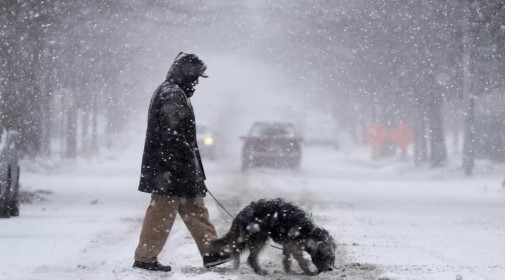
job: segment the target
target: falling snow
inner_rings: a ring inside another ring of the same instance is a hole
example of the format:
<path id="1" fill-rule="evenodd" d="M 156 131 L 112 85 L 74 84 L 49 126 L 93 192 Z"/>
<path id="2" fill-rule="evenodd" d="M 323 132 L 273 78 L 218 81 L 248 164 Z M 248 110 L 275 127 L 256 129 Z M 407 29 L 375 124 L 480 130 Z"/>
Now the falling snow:
<path id="1" fill-rule="evenodd" d="M 321 279 L 472 279 L 501 280 L 505 274 L 505 100 L 505 11 L 504 0 L 446 0 L 442 1 L 386 0 L 239 1 L 197 0 L 187 1 L 22 0 L 1 2 L 0 12 L 0 217 L 12 202 L 20 202 L 20 216 L 0 219 L 0 279 L 124 279 L 160 279 L 166 276 L 131 269 L 134 252 L 149 196 L 137 191 L 148 110 L 153 92 L 162 81 L 180 51 L 196 53 L 206 63 L 209 78 L 200 80 L 190 101 L 195 110 L 197 128 L 205 127 L 198 145 L 203 158 L 208 188 L 233 215 L 256 199 L 281 197 L 312 213 L 314 221 L 330 231 L 337 242 L 337 263 L 334 272 L 317 275 Z M 159 259 L 175 268 L 168 276 L 174 279 L 261 279 L 243 264 L 237 273 L 228 264 L 206 271 L 194 243 L 179 216 Z M 289 139 L 256 138 L 244 145 L 255 122 L 287 123 L 294 128 Z M 260 260 L 275 279 L 306 279 L 284 273 L 276 250 L 268 247 Z M 220 235 L 228 230 L 232 218 L 208 194 L 205 200 Z M 15 182 L 7 163 L 9 147 L 16 150 L 20 158 L 20 193 L 14 197 L 6 182 Z M 280 161 L 294 153 L 302 159 L 295 166 Z M 289 212 L 270 213 L 272 220 L 289 218 Z M 260 231 L 262 220 L 248 226 L 250 232 Z M 294 238 L 300 235 L 298 227 L 284 229 Z M 173 160 L 176 155 L 165 153 L 159 156 L 165 161 Z"/>

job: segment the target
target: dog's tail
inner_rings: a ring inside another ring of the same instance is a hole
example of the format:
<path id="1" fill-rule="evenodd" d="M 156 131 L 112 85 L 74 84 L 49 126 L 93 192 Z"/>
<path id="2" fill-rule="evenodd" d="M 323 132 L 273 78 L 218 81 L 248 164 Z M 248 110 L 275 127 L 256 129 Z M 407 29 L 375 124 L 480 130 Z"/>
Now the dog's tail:
<path id="1" fill-rule="evenodd" d="M 229 231 L 223 236 L 222 237 L 212 241 L 212 245 L 216 248 L 226 248 L 231 249 L 228 247 L 234 247 L 232 246 L 237 245 L 238 241 L 241 234 L 240 233 L 239 223 L 234 219 L 231 226 Z"/>

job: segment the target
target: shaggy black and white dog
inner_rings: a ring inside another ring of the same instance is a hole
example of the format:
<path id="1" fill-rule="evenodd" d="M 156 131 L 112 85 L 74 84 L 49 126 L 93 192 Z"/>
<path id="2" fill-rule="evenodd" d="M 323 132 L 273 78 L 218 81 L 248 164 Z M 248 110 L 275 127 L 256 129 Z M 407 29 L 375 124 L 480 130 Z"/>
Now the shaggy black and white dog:
<path id="1" fill-rule="evenodd" d="M 283 265 L 286 273 L 291 273 L 291 257 L 294 257 L 305 274 L 313 275 L 326 271 L 331 271 L 334 265 L 336 244 L 333 239 L 327 231 L 315 225 L 311 216 L 296 206 L 281 199 L 267 200 L 262 199 L 247 206 L 234 218 L 229 232 L 219 239 L 212 242 L 215 247 L 230 253 L 234 260 L 234 268 L 238 269 L 240 262 L 240 253 L 247 249 L 250 251 L 248 263 L 257 274 L 268 274 L 258 264 L 258 255 L 270 237 L 275 242 L 281 244 L 283 248 Z M 303 251 L 307 252 L 311 257 L 313 263 L 318 271 L 313 273 L 309 268 L 309 263 L 303 257 Z"/>

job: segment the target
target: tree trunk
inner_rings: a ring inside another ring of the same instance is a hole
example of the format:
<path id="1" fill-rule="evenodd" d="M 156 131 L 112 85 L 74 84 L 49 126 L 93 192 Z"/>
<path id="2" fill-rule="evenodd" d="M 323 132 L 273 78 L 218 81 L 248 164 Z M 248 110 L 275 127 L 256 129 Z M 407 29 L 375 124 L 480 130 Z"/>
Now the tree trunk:
<path id="1" fill-rule="evenodd" d="M 474 110 L 475 102 L 473 98 L 469 98 L 468 103 L 465 114 L 464 134 L 463 155 L 463 166 L 465 174 L 469 176 L 473 174 L 474 162 L 474 152 L 475 130 L 475 121 Z"/>
<path id="2" fill-rule="evenodd" d="M 428 149 L 427 145 L 426 112 L 425 105 L 421 102 L 417 101 L 416 104 L 414 122 L 414 161 L 416 165 L 420 164 L 427 161 Z"/>
<path id="3" fill-rule="evenodd" d="M 474 116 L 474 103 L 475 103 L 472 91 L 472 85 L 471 50 L 473 43 L 473 39 L 470 33 L 470 1 L 464 1 L 463 6 L 464 12 L 463 27 L 462 25 L 463 35 L 463 87 L 464 111 L 464 133 L 463 156 L 463 168 L 466 176 L 472 175 L 474 166 L 474 143 L 475 139 Z"/>
<path id="4" fill-rule="evenodd" d="M 428 106 L 429 112 L 429 122 L 430 154 L 430 159 L 431 167 L 439 167 L 445 165 L 447 158 L 447 154 L 444 131 L 443 126 L 443 122 L 441 112 L 441 98 L 433 92 L 431 92 L 430 97 L 431 104 Z"/>
<path id="5" fill-rule="evenodd" d="M 92 151 L 94 154 L 98 153 L 98 125 L 98 98 L 96 94 L 93 95 L 92 104 L 92 124 L 91 147 Z"/>
<path id="6" fill-rule="evenodd" d="M 83 110 L 82 114 L 81 133 L 80 137 L 81 139 L 81 147 L 82 151 L 86 155 L 90 153 L 90 138 L 89 134 L 90 118 L 90 114 L 88 110 Z"/>
<path id="7" fill-rule="evenodd" d="M 53 111 L 52 104 L 52 98 L 54 89 L 52 81 L 53 71 L 52 55 L 54 51 L 52 44 L 45 44 L 47 45 L 44 57 L 43 63 L 46 70 L 47 74 L 43 76 L 44 88 L 44 92 L 42 105 L 41 112 L 42 132 L 41 139 L 41 150 L 45 155 L 49 156 L 51 153 L 51 144 L 52 124 L 51 119 Z"/>
<path id="8" fill-rule="evenodd" d="M 69 158 L 76 158 L 77 154 L 77 111 L 75 107 L 72 99 L 71 101 L 67 103 L 69 105 L 67 109 L 66 116 L 66 148 L 65 155 Z M 74 97 L 68 97 L 73 98 Z"/>

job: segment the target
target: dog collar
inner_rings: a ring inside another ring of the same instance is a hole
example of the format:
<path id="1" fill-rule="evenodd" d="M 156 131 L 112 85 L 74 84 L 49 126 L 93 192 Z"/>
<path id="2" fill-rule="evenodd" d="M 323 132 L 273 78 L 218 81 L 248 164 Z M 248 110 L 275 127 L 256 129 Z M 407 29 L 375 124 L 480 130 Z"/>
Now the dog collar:
<path id="1" fill-rule="evenodd" d="M 305 219 L 309 222 L 312 227 L 311 232 L 310 230 L 310 234 L 311 234 L 318 228 L 313 219 L 312 211 L 310 214 L 306 214 Z"/>

